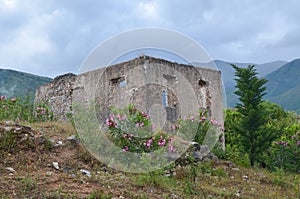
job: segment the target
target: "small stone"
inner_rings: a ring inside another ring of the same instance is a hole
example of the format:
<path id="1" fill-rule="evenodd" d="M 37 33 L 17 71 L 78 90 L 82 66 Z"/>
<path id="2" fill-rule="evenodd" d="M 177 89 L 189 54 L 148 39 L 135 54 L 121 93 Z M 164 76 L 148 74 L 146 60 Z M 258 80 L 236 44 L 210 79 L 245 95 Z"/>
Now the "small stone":
<path id="1" fill-rule="evenodd" d="M 58 162 L 53 162 L 52 164 L 55 169 L 59 170 L 59 167 Z"/>
<path id="2" fill-rule="evenodd" d="M 241 169 L 237 168 L 232 168 L 233 171 L 239 171 Z"/>
<path id="3" fill-rule="evenodd" d="M 78 138 L 74 135 L 70 135 L 72 136 L 68 136 L 67 139 L 69 141 L 72 143 L 78 143 L 79 142 Z"/>
<path id="4" fill-rule="evenodd" d="M 208 146 L 206 145 L 202 145 L 200 148 L 200 152 L 201 154 L 205 154 L 206 155 L 210 153 L 210 150 Z"/>
<path id="5" fill-rule="evenodd" d="M 81 172 L 89 177 L 91 177 L 91 172 L 87 170 L 83 169 L 80 169 L 80 173 Z"/>
<path id="6" fill-rule="evenodd" d="M 18 132 L 22 130 L 22 127 L 17 127 L 14 131 L 14 132 Z"/>
<path id="7" fill-rule="evenodd" d="M 193 146 L 196 151 L 199 151 L 201 148 L 199 144 L 200 143 L 194 142 L 189 143 Z"/>
<path id="8" fill-rule="evenodd" d="M 6 171 L 7 170 L 11 172 L 17 172 L 11 167 L 6 167 Z"/>
<path id="9" fill-rule="evenodd" d="M 46 172 L 47 177 L 48 176 L 52 176 L 53 172 L 51 171 L 47 171 L 49 172 Z"/>
<path id="10" fill-rule="evenodd" d="M 62 141 L 58 141 L 57 144 L 59 145 L 63 145 L 63 142 Z"/>

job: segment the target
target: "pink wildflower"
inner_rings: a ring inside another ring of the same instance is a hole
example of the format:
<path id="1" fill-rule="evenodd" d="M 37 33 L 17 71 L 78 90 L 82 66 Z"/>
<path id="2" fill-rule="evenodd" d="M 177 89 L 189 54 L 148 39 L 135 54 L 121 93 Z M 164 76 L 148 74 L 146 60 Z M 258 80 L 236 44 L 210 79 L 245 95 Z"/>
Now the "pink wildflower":
<path id="1" fill-rule="evenodd" d="M 166 142 L 165 138 L 164 140 L 162 136 L 160 136 L 160 140 L 158 141 L 158 145 L 161 146 L 165 146 Z"/>
<path id="2" fill-rule="evenodd" d="M 120 114 L 117 114 L 116 116 L 118 119 L 119 120 L 123 119 L 122 118 Z"/>
<path id="3" fill-rule="evenodd" d="M 115 127 L 118 125 L 111 119 L 113 118 L 109 119 L 106 119 L 106 125 L 108 125 L 110 127 Z"/>
<path id="4" fill-rule="evenodd" d="M 125 152 L 129 150 L 129 148 L 130 147 L 126 146 L 123 148 L 123 152 Z"/>
<path id="5" fill-rule="evenodd" d="M 146 149 L 150 149 L 151 145 L 151 144 L 153 141 L 154 140 L 150 139 L 148 141 L 144 143 L 144 147 L 145 146 L 148 148 Z"/>
<path id="6" fill-rule="evenodd" d="M 13 102 L 17 100 L 16 99 L 18 98 L 15 97 L 11 98 L 12 103 Z"/>
<path id="7" fill-rule="evenodd" d="M 6 96 L 0 96 L 0 101 L 6 99 Z"/>
<path id="8" fill-rule="evenodd" d="M 149 115 L 147 113 L 143 112 L 142 111 L 142 116 L 146 118 L 147 120 L 149 117 Z"/>
<path id="9" fill-rule="evenodd" d="M 300 140 L 298 140 L 297 145 L 298 147 L 300 144 Z"/>

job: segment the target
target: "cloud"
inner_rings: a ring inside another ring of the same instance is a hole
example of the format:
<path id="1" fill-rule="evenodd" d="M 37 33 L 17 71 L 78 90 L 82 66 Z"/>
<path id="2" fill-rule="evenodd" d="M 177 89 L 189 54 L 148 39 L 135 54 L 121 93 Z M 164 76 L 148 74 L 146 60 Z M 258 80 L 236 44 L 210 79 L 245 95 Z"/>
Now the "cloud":
<path id="1" fill-rule="evenodd" d="M 210 1 L 198 0 L 183 1 L 179 0 L 121 0 L 86 1 L 82 0 L 70 1 L 64 0 L 60 1 L 14 0 L 0 0 L 0 66 L 51 77 L 68 72 L 77 72 L 81 63 L 93 48 L 111 36 L 125 31 L 143 27 L 158 27 L 172 29 L 183 33 L 194 39 L 203 46 L 214 59 L 250 62 L 266 62 L 280 59 L 289 60 L 297 57 L 300 50 L 300 31 L 299 26 L 300 14 L 298 10 L 300 2 L 296 0 L 286 2 L 277 0 L 271 1 L 248 0 L 242 1 L 234 0 L 228 1 L 214 0 Z"/>

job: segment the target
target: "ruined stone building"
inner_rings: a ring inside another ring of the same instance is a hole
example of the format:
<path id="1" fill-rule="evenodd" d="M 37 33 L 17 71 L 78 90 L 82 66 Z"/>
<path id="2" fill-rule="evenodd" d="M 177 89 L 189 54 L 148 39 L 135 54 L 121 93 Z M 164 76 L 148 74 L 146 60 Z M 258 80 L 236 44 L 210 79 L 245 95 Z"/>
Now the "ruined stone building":
<path id="1" fill-rule="evenodd" d="M 40 87 L 36 90 L 35 102 L 47 103 L 56 116 L 62 119 L 66 119 L 66 115 L 72 112 L 72 100 L 76 99 L 83 102 L 88 99 L 93 100 L 100 105 L 101 112 L 103 117 L 108 113 L 109 107 L 124 108 L 130 103 L 135 105 L 137 109 L 151 113 L 162 109 L 166 119 L 171 121 L 188 114 L 197 112 L 200 109 L 207 109 L 211 116 L 222 123 L 223 121 L 222 84 L 220 71 L 171 62 L 166 60 L 147 56 L 140 56 L 132 60 L 81 74 L 80 75 L 68 74 L 57 77 L 51 82 Z"/>

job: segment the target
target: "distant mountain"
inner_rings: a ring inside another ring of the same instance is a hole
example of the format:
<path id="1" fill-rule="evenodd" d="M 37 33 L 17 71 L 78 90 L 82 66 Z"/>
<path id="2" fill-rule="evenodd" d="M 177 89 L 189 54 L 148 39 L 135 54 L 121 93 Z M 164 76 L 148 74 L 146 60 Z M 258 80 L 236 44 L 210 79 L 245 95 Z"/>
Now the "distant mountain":
<path id="1" fill-rule="evenodd" d="M 7 69 L 0 69 L 0 95 L 4 95 L 10 98 L 15 96 L 18 97 L 23 97 L 29 95 L 33 96 L 35 92 L 36 89 L 41 85 L 49 82 L 52 80 L 51 78 L 43 77 L 38 76 L 26 73 L 16 71 Z"/>
<path id="2" fill-rule="evenodd" d="M 266 99 L 279 104 L 283 106 L 286 110 L 293 110 L 300 114 L 300 59 L 296 59 L 284 65 L 277 70 L 269 74 L 265 77 L 268 81 L 266 85 L 267 91 Z"/>
<path id="3" fill-rule="evenodd" d="M 230 90 L 235 84 L 234 77 L 235 79 L 234 72 L 235 72 L 231 65 L 229 64 L 233 64 L 238 66 L 239 67 L 245 68 L 249 65 L 255 65 L 258 73 L 258 76 L 261 77 L 265 76 L 270 73 L 276 70 L 288 62 L 282 61 L 276 61 L 262 64 L 248 63 L 228 62 L 217 60 L 214 61 L 214 62 L 217 67 L 221 72 L 222 73 L 222 77 L 225 87 L 228 87 Z"/>
<path id="4" fill-rule="evenodd" d="M 235 72 L 231 65 L 231 64 L 235 64 L 239 67 L 245 68 L 249 65 L 255 65 L 257 70 L 258 74 L 259 77 L 263 77 L 272 72 L 275 71 L 288 62 L 282 61 L 276 61 L 262 64 L 248 63 L 228 62 L 220 60 L 215 60 L 215 61 L 205 64 L 194 64 L 196 65 L 209 68 L 215 68 L 215 65 L 221 72 L 222 78 L 225 89 L 227 104 L 228 107 L 234 107 L 238 100 L 237 96 L 234 93 L 235 87 L 235 78 L 234 74 Z"/>

